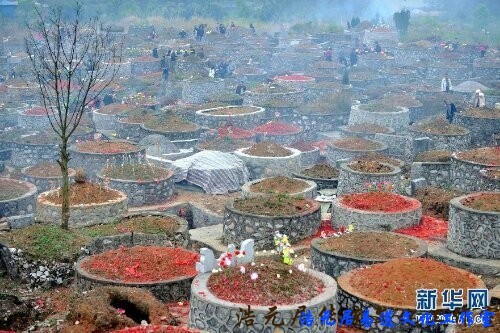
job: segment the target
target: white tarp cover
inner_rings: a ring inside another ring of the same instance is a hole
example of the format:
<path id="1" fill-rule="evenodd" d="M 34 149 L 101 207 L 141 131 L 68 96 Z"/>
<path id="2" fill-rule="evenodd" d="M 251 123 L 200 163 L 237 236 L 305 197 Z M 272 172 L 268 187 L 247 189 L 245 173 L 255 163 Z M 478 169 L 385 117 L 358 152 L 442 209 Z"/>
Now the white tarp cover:
<path id="1" fill-rule="evenodd" d="M 174 172 L 174 178 L 177 183 L 184 180 L 203 188 L 205 192 L 213 194 L 223 194 L 240 190 L 242 184 L 248 181 L 249 177 L 249 173 L 243 162 L 238 158 L 232 154 L 215 151 L 206 150 L 185 158 L 174 161 L 171 166 Z"/>

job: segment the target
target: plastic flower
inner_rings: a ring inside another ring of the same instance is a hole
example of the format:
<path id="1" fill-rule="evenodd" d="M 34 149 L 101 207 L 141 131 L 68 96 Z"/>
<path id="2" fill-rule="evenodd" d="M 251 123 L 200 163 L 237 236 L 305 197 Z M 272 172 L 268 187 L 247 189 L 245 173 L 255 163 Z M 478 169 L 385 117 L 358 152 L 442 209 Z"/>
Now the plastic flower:
<path id="1" fill-rule="evenodd" d="M 125 313 L 125 310 L 121 308 L 118 308 L 117 311 L 119 315 L 120 313 L 120 315 Z"/>
<path id="2" fill-rule="evenodd" d="M 293 272 L 290 268 L 289 273 L 289 274 L 293 274 L 291 273 Z"/>
<path id="3" fill-rule="evenodd" d="M 279 279 L 281 277 L 280 274 L 277 274 L 277 278 Z"/>
<path id="4" fill-rule="evenodd" d="M 307 271 L 306 270 L 305 265 L 303 264 L 299 264 L 298 267 L 299 270 L 303 272 Z"/>
<path id="5" fill-rule="evenodd" d="M 244 266 L 240 266 L 240 272 L 243 274 L 245 274 L 246 270 Z"/>
<path id="6" fill-rule="evenodd" d="M 250 276 L 251 280 L 256 280 L 258 278 L 258 274 L 256 272 L 252 272 Z"/>
<path id="7" fill-rule="evenodd" d="M 348 227 L 348 231 L 351 232 L 353 232 L 354 228 L 354 227 L 351 223 Z"/>

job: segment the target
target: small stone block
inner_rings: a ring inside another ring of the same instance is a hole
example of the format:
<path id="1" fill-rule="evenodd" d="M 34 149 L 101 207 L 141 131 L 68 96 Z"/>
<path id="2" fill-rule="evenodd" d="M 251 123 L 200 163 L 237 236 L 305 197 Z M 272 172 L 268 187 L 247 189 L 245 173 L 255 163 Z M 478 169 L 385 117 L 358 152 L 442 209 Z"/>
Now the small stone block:
<path id="1" fill-rule="evenodd" d="M 416 178 L 418 179 L 411 180 L 411 193 L 414 194 L 415 194 L 418 189 L 426 187 L 428 184 L 427 185 L 427 180 L 424 178 Z"/>

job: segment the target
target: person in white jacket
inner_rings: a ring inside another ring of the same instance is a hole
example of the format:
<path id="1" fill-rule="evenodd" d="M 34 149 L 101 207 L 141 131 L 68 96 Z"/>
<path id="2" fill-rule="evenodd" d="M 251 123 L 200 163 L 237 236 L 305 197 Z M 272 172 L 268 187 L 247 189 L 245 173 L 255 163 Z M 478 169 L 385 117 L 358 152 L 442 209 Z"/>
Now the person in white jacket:
<path id="1" fill-rule="evenodd" d="M 478 107 L 480 108 L 485 107 L 485 96 L 483 92 L 479 89 L 477 89 L 473 97 L 473 105 L 474 107 Z"/>
<path id="2" fill-rule="evenodd" d="M 445 78 L 442 79 L 441 84 L 441 91 L 444 92 L 448 92 L 452 91 L 452 86 L 451 81 L 448 76 L 446 73 Z"/>

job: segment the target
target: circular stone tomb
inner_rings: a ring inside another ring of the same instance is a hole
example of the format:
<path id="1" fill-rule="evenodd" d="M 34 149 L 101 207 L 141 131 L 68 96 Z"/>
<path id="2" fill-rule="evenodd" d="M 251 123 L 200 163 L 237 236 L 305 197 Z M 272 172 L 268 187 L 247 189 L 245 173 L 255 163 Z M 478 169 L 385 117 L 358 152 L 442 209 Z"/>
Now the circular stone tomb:
<path id="1" fill-rule="evenodd" d="M 42 163 L 29 167 L 24 168 L 20 171 L 23 175 L 24 180 L 34 184 L 37 188 L 40 193 L 56 188 L 61 186 L 62 182 L 62 174 L 60 170 L 60 166 L 55 163 Z M 72 180 L 75 174 L 75 170 L 69 168 L 68 173 L 70 180 Z"/>
<path id="2" fill-rule="evenodd" d="M 245 183 L 241 189 L 243 198 L 248 198 L 258 196 L 273 195 L 284 194 L 290 196 L 309 198 L 314 199 L 317 194 L 317 186 L 314 182 L 300 179 L 280 176 L 259 179 Z M 296 191 L 291 192 L 289 188 L 297 188 Z M 279 191 L 272 185 L 279 186 Z M 254 188 L 259 187 L 259 192 Z M 266 189 L 260 189 L 263 185 Z"/>
<path id="3" fill-rule="evenodd" d="M 486 190 L 483 185 L 484 180 L 480 170 L 497 167 L 500 167 L 500 162 L 498 157 L 500 152 L 500 146 L 494 147 L 484 147 L 460 152 L 452 154 L 451 163 L 451 171 L 450 175 L 451 179 L 451 185 L 456 188 L 465 192 L 472 192 Z"/>
<path id="4" fill-rule="evenodd" d="M 328 143 L 326 155 L 327 160 L 333 165 L 339 160 L 348 159 L 354 159 L 358 157 L 363 156 L 370 153 L 381 153 L 387 150 L 387 145 L 384 143 L 378 141 L 361 138 L 351 137 L 353 138 L 348 138 L 336 140 Z"/>
<path id="5" fill-rule="evenodd" d="M 265 116 L 265 109 L 261 107 L 251 106 L 224 106 L 215 108 L 200 110 L 196 111 L 195 118 L 196 123 L 203 127 L 212 128 L 216 128 L 229 125 L 244 128 L 250 128 L 260 123 L 260 120 Z"/>

